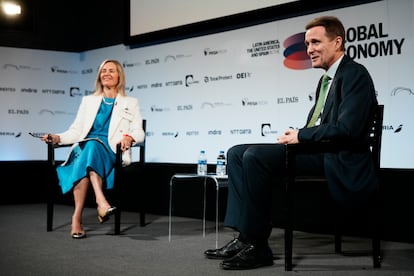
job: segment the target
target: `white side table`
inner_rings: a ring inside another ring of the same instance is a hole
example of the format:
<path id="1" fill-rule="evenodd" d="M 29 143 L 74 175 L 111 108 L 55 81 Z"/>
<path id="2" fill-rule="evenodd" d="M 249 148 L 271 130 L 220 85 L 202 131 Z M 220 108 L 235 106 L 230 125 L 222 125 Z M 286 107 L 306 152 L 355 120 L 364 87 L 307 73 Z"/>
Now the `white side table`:
<path id="1" fill-rule="evenodd" d="M 206 180 L 210 179 L 215 183 L 216 189 L 216 214 L 215 218 L 216 238 L 216 248 L 218 248 L 218 239 L 219 217 L 219 192 L 220 188 L 227 187 L 227 183 L 228 179 L 227 175 L 223 176 L 218 176 L 215 174 L 200 175 L 196 174 L 188 174 L 178 173 L 180 174 L 175 174 L 171 177 L 170 182 L 170 191 L 169 214 L 169 241 L 171 241 L 172 231 L 172 218 L 173 196 L 173 186 L 175 182 L 180 179 L 200 179 L 204 180 L 203 205 L 203 237 L 205 237 L 206 221 L 206 186 L 209 181 Z"/>

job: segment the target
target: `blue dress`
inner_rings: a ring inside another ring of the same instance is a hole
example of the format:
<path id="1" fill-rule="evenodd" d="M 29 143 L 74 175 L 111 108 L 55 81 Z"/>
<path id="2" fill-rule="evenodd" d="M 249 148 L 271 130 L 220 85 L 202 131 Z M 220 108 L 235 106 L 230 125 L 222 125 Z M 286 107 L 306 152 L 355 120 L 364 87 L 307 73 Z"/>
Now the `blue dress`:
<path id="1" fill-rule="evenodd" d="M 114 168 L 116 156 L 108 144 L 108 130 L 113 106 L 115 99 L 105 97 L 101 104 L 93 125 L 85 140 L 78 143 L 71 151 L 69 157 L 65 163 L 57 167 L 57 173 L 59 181 L 59 184 L 64 194 L 71 190 L 81 179 L 87 176 L 89 171 L 94 171 L 103 179 L 103 188 L 112 189 L 114 184 Z"/>

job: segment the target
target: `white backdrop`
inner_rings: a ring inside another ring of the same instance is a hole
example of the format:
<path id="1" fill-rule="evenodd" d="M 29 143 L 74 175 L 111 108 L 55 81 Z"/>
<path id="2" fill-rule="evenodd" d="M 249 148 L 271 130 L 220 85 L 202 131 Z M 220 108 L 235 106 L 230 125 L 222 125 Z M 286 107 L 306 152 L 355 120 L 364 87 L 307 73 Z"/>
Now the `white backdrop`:
<path id="1" fill-rule="evenodd" d="M 191 2 L 184 0 L 171 0 L 167 1 L 161 0 L 129 0 L 130 6 L 130 36 L 138 35 L 194 23 L 255 10 L 268 7 L 280 5 L 289 2 L 294 2 L 291 0 L 228 0 L 224 1 L 218 0 L 192 0 Z"/>
<path id="2" fill-rule="evenodd" d="M 275 137 L 289 127 L 302 127 L 314 99 L 314 92 L 322 70 L 309 68 L 309 61 L 300 58 L 304 55 L 303 40 L 304 25 L 318 13 L 221 33 L 142 48 L 133 49 L 120 45 L 88 51 L 81 54 L 0 47 L 0 111 L 2 115 L 0 119 L 0 160 L 42 160 L 46 158 L 46 148 L 41 142 L 26 134 L 32 132 L 40 134 L 65 130 L 74 118 L 81 96 L 91 93 L 99 64 L 106 58 L 115 58 L 123 63 L 127 77 L 128 95 L 139 98 L 143 117 L 147 119 L 147 161 L 167 163 L 195 163 L 200 149 L 206 149 L 209 164 L 214 162 L 219 150 L 225 150 L 238 143 L 275 142 Z M 383 141 L 381 163 L 383 168 L 414 168 L 414 148 L 409 146 L 414 136 L 414 83 L 412 75 L 414 21 L 414 5 L 412 0 L 397 1 L 382 1 L 322 13 L 338 16 L 348 29 L 347 48 L 349 55 L 366 66 L 373 76 L 380 103 L 385 105 Z"/>

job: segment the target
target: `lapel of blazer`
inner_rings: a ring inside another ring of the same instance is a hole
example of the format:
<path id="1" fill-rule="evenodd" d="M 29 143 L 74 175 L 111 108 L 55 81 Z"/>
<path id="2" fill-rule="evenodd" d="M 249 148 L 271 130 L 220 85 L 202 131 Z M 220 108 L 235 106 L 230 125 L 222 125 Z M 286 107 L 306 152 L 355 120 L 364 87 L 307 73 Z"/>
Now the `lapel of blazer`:
<path id="1" fill-rule="evenodd" d="M 341 74 L 343 65 L 351 59 L 345 55 L 341 61 L 340 65 L 339 65 L 331 84 L 329 89 L 328 94 L 321 117 L 321 121 L 322 121 L 327 117 L 331 110 L 335 100 L 336 96 L 337 88 L 336 89 L 337 83 L 337 81 Z"/>
<path id="2" fill-rule="evenodd" d="M 318 83 L 315 93 L 315 100 L 313 106 L 310 110 L 308 114 L 307 121 L 306 120 L 306 125 L 308 125 L 309 121 L 310 121 L 316 107 L 316 105 L 320 92 L 321 85 L 322 81 L 322 76 L 321 76 Z"/>
<path id="3" fill-rule="evenodd" d="M 108 138 L 111 138 L 114 133 L 116 130 L 120 121 L 121 121 L 122 115 L 123 109 L 124 111 L 125 99 L 121 96 L 117 95 L 112 112 L 110 124 L 108 132 Z"/>
<path id="4" fill-rule="evenodd" d="M 329 88 L 327 99 L 326 99 L 322 114 L 321 115 L 321 120 L 322 122 L 329 113 L 330 113 L 333 103 L 335 97 L 334 96 L 336 89 L 336 79 L 335 76 Z"/>
<path id="5" fill-rule="evenodd" d="M 91 129 L 97 114 L 102 100 L 102 97 L 100 96 L 93 96 L 89 97 L 88 95 L 89 102 L 87 104 L 87 112 L 85 115 L 85 127 L 84 132 L 85 130 L 84 137 L 85 137 Z"/>

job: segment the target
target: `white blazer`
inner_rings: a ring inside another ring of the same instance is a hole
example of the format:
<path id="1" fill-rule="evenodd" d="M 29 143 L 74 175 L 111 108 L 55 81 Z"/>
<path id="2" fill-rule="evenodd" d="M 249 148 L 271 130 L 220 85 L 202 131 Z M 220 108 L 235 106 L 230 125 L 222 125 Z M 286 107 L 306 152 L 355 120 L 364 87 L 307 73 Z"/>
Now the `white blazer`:
<path id="1" fill-rule="evenodd" d="M 140 112 L 138 99 L 131 97 L 118 95 L 115 100 L 108 131 L 108 141 L 111 148 L 114 153 L 116 152 L 116 146 L 121 140 L 126 133 L 134 139 L 134 144 L 143 142 L 145 138 L 145 134 L 142 127 L 142 118 Z M 62 133 L 59 133 L 60 139 L 60 144 L 73 144 L 75 145 L 86 137 L 91 129 L 100 106 L 103 96 L 89 95 L 83 97 L 75 119 L 69 129 Z M 122 152 L 122 162 L 124 166 L 131 164 L 131 149 Z"/>

